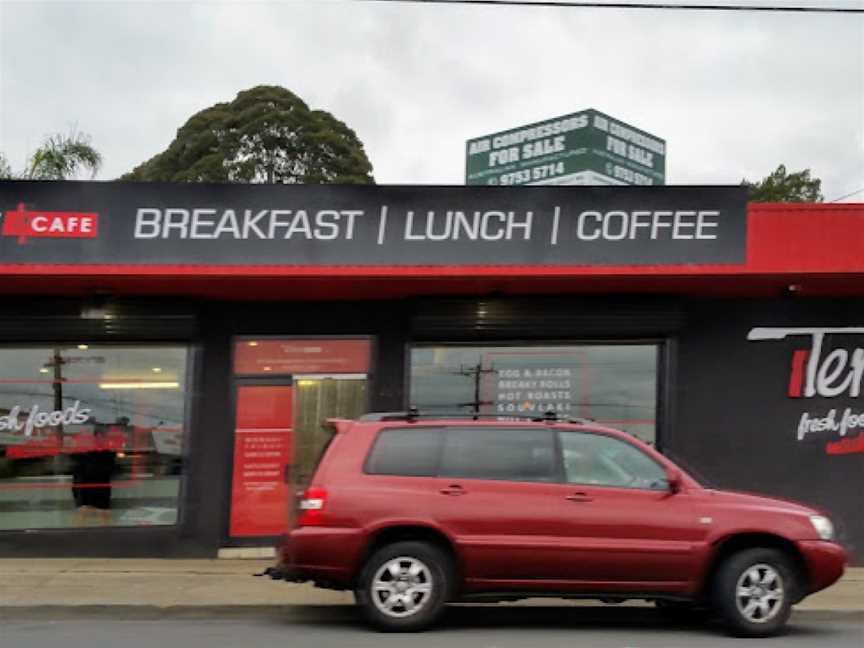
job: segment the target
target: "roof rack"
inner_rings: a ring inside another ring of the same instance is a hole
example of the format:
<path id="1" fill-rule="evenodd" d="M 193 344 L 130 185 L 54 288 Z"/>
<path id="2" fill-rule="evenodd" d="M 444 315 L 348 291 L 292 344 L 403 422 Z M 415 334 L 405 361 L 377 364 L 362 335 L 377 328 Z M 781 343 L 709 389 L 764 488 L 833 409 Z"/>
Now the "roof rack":
<path id="1" fill-rule="evenodd" d="M 594 419 L 571 417 L 559 417 L 555 411 L 548 411 L 540 415 L 510 414 L 490 414 L 455 412 L 422 413 L 416 408 L 411 408 L 407 411 L 385 412 L 374 412 L 360 416 L 358 420 L 362 422 L 377 422 L 400 421 L 412 422 L 421 419 L 427 420 L 432 419 L 457 419 L 478 420 L 482 419 L 497 420 L 522 420 L 534 422 L 585 424 L 595 423 Z"/>

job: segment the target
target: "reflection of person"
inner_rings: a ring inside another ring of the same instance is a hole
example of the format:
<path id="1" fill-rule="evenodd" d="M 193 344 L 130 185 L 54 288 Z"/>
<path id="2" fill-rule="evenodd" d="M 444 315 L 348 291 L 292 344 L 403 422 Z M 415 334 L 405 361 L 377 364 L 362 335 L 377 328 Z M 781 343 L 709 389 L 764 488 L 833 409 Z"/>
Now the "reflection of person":
<path id="1" fill-rule="evenodd" d="M 116 463 L 116 454 L 107 438 L 107 427 L 98 423 L 94 425 L 92 448 L 76 454 L 73 469 L 73 496 L 78 513 L 79 522 L 84 525 L 91 514 L 95 514 L 100 524 L 108 524 L 110 520 L 111 497 L 112 493 L 111 479 Z"/>

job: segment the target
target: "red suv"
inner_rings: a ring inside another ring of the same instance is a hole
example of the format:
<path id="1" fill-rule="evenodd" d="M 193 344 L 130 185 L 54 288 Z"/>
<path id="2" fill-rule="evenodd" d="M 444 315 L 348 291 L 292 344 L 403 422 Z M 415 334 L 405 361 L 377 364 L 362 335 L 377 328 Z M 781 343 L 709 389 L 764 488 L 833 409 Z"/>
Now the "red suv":
<path id="1" fill-rule="evenodd" d="M 419 630 L 434 622 L 448 601 L 503 601 L 536 596 L 599 599 L 612 602 L 635 598 L 649 600 L 668 611 L 710 607 L 737 636 L 768 636 L 778 633 L 787 622 L 792 604 L 836 582 L 843 573 L 847 555 L 835 541 L 832 523 L 823 513 L 800 504 L 752 495 L 707 489 L 651 447 L 626 434 L 591 423 L 562 422 L 550 417 L 538 420 L 433 419 L 410 413 L 368 415 L 357 421 L 333 420 L 336 432 L 301 500 L 296 525 L 279 547 L 280 563 L 270 575 L 292 581 L 313 581 L 319 587 L 352 590 L 372 624 L 386 630 Z"/>

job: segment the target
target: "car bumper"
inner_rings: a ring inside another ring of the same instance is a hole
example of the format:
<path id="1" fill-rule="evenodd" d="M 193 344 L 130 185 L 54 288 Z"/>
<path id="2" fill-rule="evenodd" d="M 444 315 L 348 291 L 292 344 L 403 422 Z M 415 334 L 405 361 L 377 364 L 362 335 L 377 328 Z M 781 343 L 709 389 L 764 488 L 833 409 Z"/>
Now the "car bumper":
<path id="1" fill-rule="evenodd" d="M 845 549 L 838 544 L 827 541 L 798 541 L 797 545 L 803 556 L 807 566 L 809 578 L 808 595 L 826 588 L 834 584 L 843 576 L 848 559 L 848 555 Z"/>
<path id="2" fill-rule="evenodd" d="M 363 547 L 363 536 L 362 531 L 355 529 L 320 527 L 302 527 L 285 536 L 278 547 L 279 563 L 271 576 L 294 582 L 313 581 L 327 586 L 338 587 L 346 587 L 350 586 L 355 567 L 359 560 Z"/>

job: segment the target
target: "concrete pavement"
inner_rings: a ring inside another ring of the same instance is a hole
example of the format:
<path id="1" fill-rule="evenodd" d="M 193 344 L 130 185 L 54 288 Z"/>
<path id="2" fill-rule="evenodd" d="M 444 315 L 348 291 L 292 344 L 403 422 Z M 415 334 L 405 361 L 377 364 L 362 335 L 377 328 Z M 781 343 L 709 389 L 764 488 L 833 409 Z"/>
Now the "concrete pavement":
<path id="1" fill-rule="evenodd" d="M 251 576 L 274 564 L 272 560 L 170 560 L 148 559 L 0 559 L 0 615 L 29 608 L 52 607 L 97 607 L 114 606 L 168 609 L 259 607 L 264 608 L 301 605 L 324 606 L 353 604 L 351 593 L 322 591 L 307 584 L 292 584 Z M 838 584 L 805 600 L 796 609 L 852 612 L 864 610 L 864 567 L 850 570 Z M 582 602 L 532 599 L 514 605 L 582 605 Z"/>

